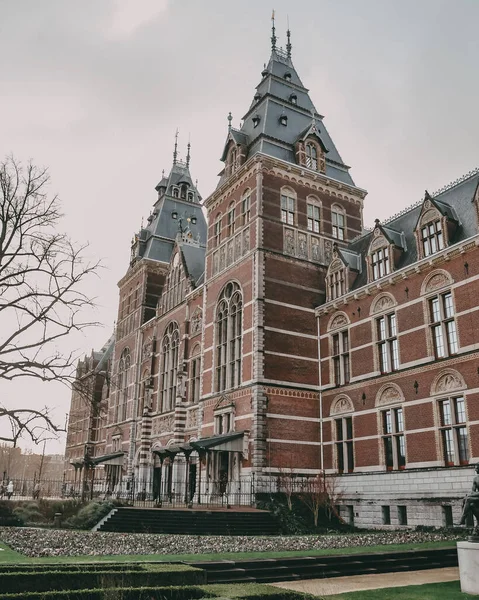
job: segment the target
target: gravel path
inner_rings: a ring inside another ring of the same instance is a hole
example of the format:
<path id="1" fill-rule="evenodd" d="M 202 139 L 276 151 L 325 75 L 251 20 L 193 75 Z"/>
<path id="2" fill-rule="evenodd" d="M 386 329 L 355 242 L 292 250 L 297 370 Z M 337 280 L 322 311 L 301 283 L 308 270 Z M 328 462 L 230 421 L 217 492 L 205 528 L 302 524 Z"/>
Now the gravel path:
<path id="1" fill-rule="evenodd" d="M 204 536 L 113 533 L 30 528 L 0 527 L 0 540 L 18 552 L 31 557 L 54 556 L 63 556 L 139 554 L 186 554 L 239 552 L 305 550 L 352 547 L 365 547 L 382 544 L 400 544 L 463 539 L 455 533 L 435 532 L 396 531 L 334 535 L 285 536 L 265 537 L 235 536 Z"/>

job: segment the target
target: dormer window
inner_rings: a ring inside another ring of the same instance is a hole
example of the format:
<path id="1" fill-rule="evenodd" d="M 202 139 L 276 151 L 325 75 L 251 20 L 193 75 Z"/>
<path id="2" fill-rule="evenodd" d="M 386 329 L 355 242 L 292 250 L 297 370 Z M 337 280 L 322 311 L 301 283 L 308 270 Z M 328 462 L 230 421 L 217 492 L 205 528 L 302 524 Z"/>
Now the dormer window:
<path id="1" fill-rule="evenodd" d="M 179 196 L 179 189 L 175 187 L 174 189 L 173 187 L 172 193 L 173 197 L 178 198 Z"/>
<path id="2" fill-rule="evenodd" d="M 345 294 L 345 272 L 344 268 L 342 268 L 332 273 L 331 272 L 328 278 L 329 288 L 329 300 L 334 300 Z"/>
<path id="3" fill-rule="evenodd" d="M 280 124 L 284 126 L 287 126 L 288 119 L 287 115 L 283 114 L 282 114 L 279 119 Z"/>
<path id="4" fill-rule="evenodd" d="M 255 115 L 252 120 L 254 128 L 256 128 L 258 125 L 260 121 L 260 119 L 259 115 Z"/>
<path id="5" fill-rule="evenodd" d="M 262 96 L 261 95 L 260 93 L 256 93 L 254 96 L 254 101 L 256 102 L 260 100 Z"/>
<path id="6" fill-rule="evenodd" d="M 295 94 L 291 94 L 289 98 L 289 99 L 291 103 L 296 105 L 297 103 L 297 95 Z"/>
<path id="7" fill-rule="evenodd" d="M 442 224 L 440 220 L 435 221 L 430 223 L 421 228 L 421 241 L 424 258 L 435 253 L 444 248 L 444 238 L 442 228 Z"/>
<path id="8" fill-rule="evenodd" d="M 230 152 L 229 162 L 230 174 L 233 174 L 237 169 L 237 151 L 236 147 L 233 147 Z"/>
<path id="9" fill-rule="evenodd" d="M 389 251 L 387 247 L 379 249 L 371 254 L 371 263 L 373 278 L 375 280 L 381 278 L 390 273 Z"/>
<path id="10" fill-rule="evenodd" d="M 267 76 L 268 74 L 268 70 L 266 69 L 264 69 L 261 74 L 263 78 Z"/>
<path id="11" fill-rule="evenodd" d="M 188 192 L 188 201 L 192 202 L 194 200 L 194 196 L 193 192 Z"/>
<path id="12" fill-rule="evenodd" d="M 306 146 L 306 166 L 311 169 L 316 170 L 318 169 L 318 155 L 316 146 L 309 142 Z"/>
<path id="13" fill-rule="evenodd" d="M 290 72 L 286 72 L 284 75 L 284 79 L 287 81 L 291 81 L 292 76 Z"/>

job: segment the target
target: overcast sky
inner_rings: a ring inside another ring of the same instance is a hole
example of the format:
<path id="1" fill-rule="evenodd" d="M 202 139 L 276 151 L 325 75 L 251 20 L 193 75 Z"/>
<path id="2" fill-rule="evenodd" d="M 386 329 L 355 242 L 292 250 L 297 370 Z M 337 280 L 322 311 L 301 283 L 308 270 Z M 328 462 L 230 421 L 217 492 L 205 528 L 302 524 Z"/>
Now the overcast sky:
<path id="1" fill-rule="evenodd" d="M 91 254 L 103 258 L 106 268 L 100 280 L 92 282 L 90 293 L 99 297 L 98 318 L 105 326 L 74 342 L 86 352 L 101 346 L 108 337 L 117 313 L 118 281 L 127 270 L 131 237 L 151 210 L 162 169 L 170 169 L 175 129 L 180 129 L 179 146 L 183 157 L 190 134 L 192 147 L 191 171 L 204 198 L 215 188 L 227 126 L 227 114 L 231 110 L 237 127 L 251 102 L 264 62 L 269 61 L 271 4 L 261 1 L 187 0 L 0 0 L 0 157 L 12 153 L 21 161 L 31 160 L 50 169 L 53 193 L 59 193 L 65 211 L 64 230 L 80 242 L 89 241 Z M 344 161 L 352 167 L 351 174 L 357 185 L 370 191 L 365 204 L 365 225 L 384 218 L 421 199 L 425 188 L 432 192 L 479 165 L 479 79 L 478 0 L 303 0 L 297 3 L 275 0 L 278 45 L 284 45 L 287 15 L 292 33 L 293 61 Z M 33 382 L 0 386 L 0 398 L 20 405 L 55 406 L 58 420 L 63 420 L 69 406 L 69 393 L 60 386 Z M 58 452 L 62 445 L 51 442 L 46 451 Z"/>

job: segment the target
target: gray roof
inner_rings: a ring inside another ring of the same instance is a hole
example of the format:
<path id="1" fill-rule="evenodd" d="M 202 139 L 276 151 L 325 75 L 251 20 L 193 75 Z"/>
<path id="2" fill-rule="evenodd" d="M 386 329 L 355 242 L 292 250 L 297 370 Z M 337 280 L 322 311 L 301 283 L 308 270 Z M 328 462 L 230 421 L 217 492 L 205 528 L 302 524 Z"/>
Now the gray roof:
<path id="1" fill-rule="evenodd" d="M 155 189 L 158 191 L 158 198 L 148 219 L 148 225 L 140 230 L 138 234 L 139 244 L 139 256 L 152 260 L 169 263 L 175 242 L 182 232 L 191 233 L 191 238 L 201 246 L 206 246 L 207 227 L 204 215 L 200 204 L 201 196 L 193 183 L 188 166 L 180 161 L 175 161 L 168 177 L 163 177 Z M 181 185 L 185 186 L 186 193 L 181 198 L 181 190 L 179 190 L 179 197 L 173 197 L 174 190 Z M 188 200 L 188 192 L 193 192 L 193 200 Z"/>
<path id="2" fill-rule="evenodd" d="M 204 247 L 186 243 L 181 243 L 179 246 L 183 256 L 187 272 L 187 275 L 191 277 L 195 285 L 197 287 L 203 279 L 205 268 L 205 258 L 206 248 Z"/>
<path id="3" fill-rule="evenodd" d="M 349 185 L 355 185 L 348 171 L 349 167 L 344 163 L 333 142 L 324 124 L 322 116 L 318 113 L 294 67 L 290 58 L 280 50 L 272 51 L 269 62 L 263 73 L 263 78 L 257 87 L 255 97 L 246 115 L 241 130 L 230 130 L 221 160 L 226 158 L 226 147 L 231 139 L 246 146 L 248 158 L 259 152 L 296 164 L 294 145 L 314 122 L 321 142 L 326 151 L 326 175 Z M 280 124 L 280 116 L 287 116 L 287 125 Z M 291 102 L 292 95 L 296 96 L 296 103 Z M 255 125 L 253 119 L 258 117 L 260 121 Z"/>
<path id="4" fill-rule="evenodd" d="M 475 195 L 479 185 L 479 168 L 433 195 L 431 199 L 441 212 L 450 219 L 457 222 L 457 227 L 450 244 L 457 243 L 478 233 L 478 225 L 476 208 L 474 202 Z M 412 264 L 418 260 L 418 253 L 414 232 L 422 210 L 423 202 L 420 202 L 387 220 L 380 227 L 393 243 L 404 249 L 396 268 L 397 270 Z M 366 258 L 373 233 L 370 231 L 356 238 L 345 248 L 340 248 L 341 253 L 345 260 L 348 253 L 355 253 L 362 265 L 351 289 L 358 289 L 367 283 Z M 352 260 L 348 258 L 347 262 L 351 265 Z"/>

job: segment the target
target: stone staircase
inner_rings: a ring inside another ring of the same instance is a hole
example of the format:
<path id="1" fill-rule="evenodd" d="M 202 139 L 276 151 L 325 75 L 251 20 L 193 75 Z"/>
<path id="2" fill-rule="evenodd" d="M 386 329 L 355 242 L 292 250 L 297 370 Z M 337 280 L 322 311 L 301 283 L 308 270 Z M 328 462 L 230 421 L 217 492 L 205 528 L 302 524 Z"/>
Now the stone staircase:
<path id="1" fill-rule="evenodd" d="M 150 509 L 122 507 L 119 508 L 105 520 L 96 526 L 94 530 L 101 531 L 138 533 L 186 534 L 199 535 L 278 535 L 279 530 L 277 521 L 268 511 L 252 510 L 188 510 Z"/>
<path id="2" fill-rule="evenodd" d="M 386 553 L 377 553 L 328 556 L 283 558 L 271 559 L 205 562 L 201 561 L 184 563 L 202 569 L 207 572 L 207 583 L 255 582 L 262 583 L 295 580 L 337 577 L 377 573 L 401 572 L 457 566 L 458 560 L 456 548 L 429 550 L 405 551 Z"/>

